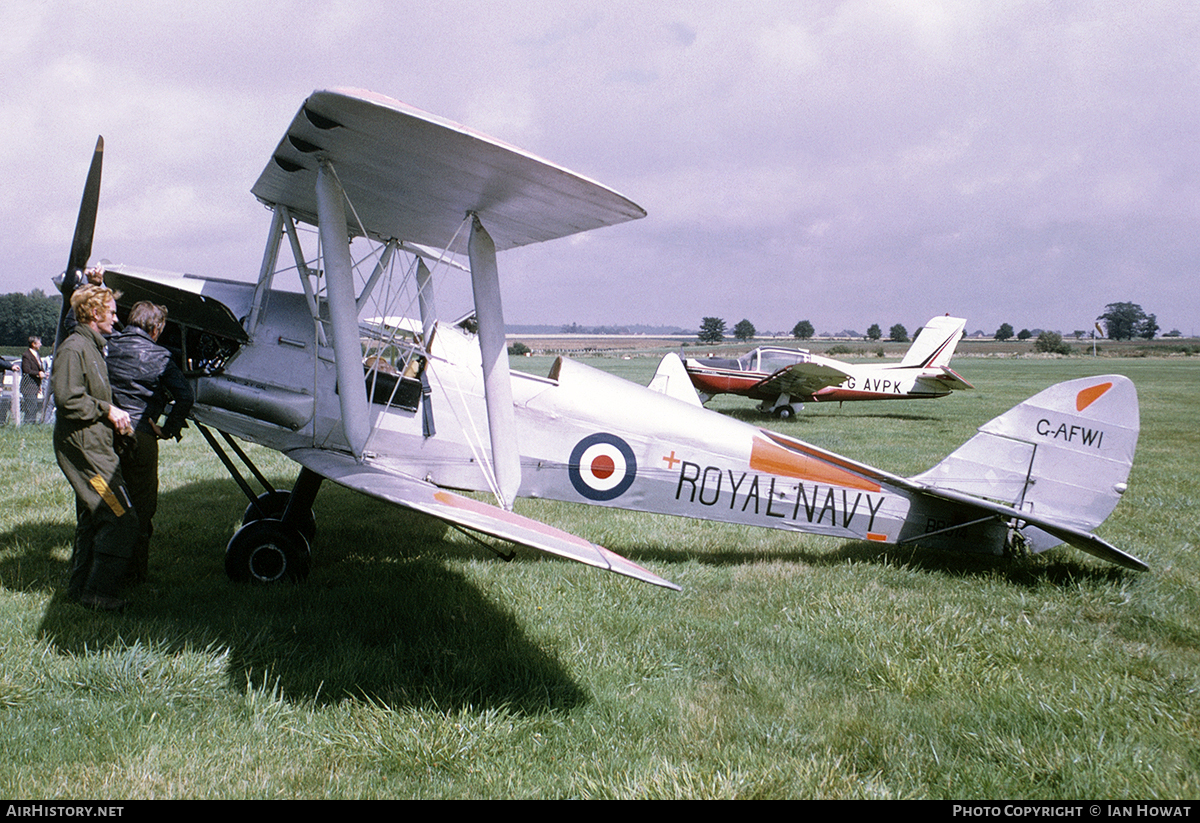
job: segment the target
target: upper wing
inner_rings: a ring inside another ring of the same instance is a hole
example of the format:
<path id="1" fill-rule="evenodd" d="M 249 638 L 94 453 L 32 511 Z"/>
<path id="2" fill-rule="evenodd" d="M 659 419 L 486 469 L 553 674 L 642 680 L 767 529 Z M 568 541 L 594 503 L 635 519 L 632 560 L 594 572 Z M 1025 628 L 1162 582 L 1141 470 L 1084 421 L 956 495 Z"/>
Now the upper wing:
<path id="1" fill-rule="evenodd" d="M 286 206 L 297 219 L 316 224 L 315 178 L 319 160 L 329 159 L 353 208 L 346 214 L 351 235 L 359 233 L 357 217 L 368 233 L 466 253 L 466 231 L 450 244 L 468 212 L 477 213 L 499 250 L 544 241 L 645 216 L 645 210 L 609 188 L 496 139 L 375 93 L 353 90 L 315 91 L 302 106 L 252 190 L 263 203 Z"/>
<path id="2" fill-rule="evenodd" d="M 287 452 L 289 457 L 330 480 L 373 497 L 427 514 L 444 521 L 532 548 L 667 588 L 679 590 L 679 586 L 602 547 L 569 533 L 477 500 L 447 491 L 426 482 L 359 463 L 348 455 L 315 449 L 300 449 Z"/>
<path id="3" fill-rule="evenodd" d="M 796 364 L 780 370 L 769 376 L 755 386 L 756 390 L 789 395 L 794 397 L 809 396 L 823 388 L 840 385 L 850 376 L 848 372 L 829 365 L 810 362 Z"/>

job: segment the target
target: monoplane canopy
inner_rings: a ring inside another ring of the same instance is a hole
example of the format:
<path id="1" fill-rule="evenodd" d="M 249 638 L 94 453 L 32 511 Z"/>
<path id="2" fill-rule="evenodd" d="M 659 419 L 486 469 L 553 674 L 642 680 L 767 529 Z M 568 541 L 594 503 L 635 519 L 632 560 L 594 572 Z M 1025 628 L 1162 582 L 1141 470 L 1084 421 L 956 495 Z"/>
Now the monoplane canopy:
<path id="1" fill-rule="evenodd" d="M 399 239 L 465 254 L 468 232 L 459 230 L 467 212 L 478 214 L 499 251 L 644 217 L 644 209 L 605 186 L 503 142 L 382 95 L 362 90 L 316 91 L 305 101 L 251 192 L 266 205 L 287 207 L 294 218 L 317 224 L 315 181 L 319 162 L 330 162 L 353 208 L 346 213 L 351 237 L 364 231 L 378 239 Z"/>

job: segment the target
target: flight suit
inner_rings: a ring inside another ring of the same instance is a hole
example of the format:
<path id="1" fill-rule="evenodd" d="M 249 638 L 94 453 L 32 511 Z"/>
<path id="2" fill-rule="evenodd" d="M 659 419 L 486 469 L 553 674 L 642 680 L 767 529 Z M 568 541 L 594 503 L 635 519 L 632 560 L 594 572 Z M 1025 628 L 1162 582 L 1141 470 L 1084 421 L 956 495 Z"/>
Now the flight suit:
<path id="1" fill-rule="evenodd" d="M 67 594 L 75 599 L 88 595 L 116 598 L 120 592 L 138 534 L 137 518 L 121 474 L 119 460 L 114 448 L 115 432 L 107 417 L 113 399 L 103 353 L 105 339 L 90 326 L 79 324 L 58 348 L 52 367 L 52 384 L 57 413 L 53 438 L 57 461 L 76 495 L 77 526 Z"/>

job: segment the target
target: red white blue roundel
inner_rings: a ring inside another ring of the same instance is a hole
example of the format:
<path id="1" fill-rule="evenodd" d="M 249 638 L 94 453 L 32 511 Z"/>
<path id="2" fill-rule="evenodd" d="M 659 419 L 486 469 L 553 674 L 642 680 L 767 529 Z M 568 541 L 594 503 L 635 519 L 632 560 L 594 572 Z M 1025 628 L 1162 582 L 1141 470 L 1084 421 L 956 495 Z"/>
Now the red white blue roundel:
<path id="1" fill-rule="evenodd" d="M 628 490 L 636 477 L 636 461 L 633 451 L 625 441 L 615 435 L 604 433 L 597 433 L 584 438 L 573 448 L 568 465 L 569 479 L 578 493 L 591 500 L 604 501 L 615 499 Z"/>

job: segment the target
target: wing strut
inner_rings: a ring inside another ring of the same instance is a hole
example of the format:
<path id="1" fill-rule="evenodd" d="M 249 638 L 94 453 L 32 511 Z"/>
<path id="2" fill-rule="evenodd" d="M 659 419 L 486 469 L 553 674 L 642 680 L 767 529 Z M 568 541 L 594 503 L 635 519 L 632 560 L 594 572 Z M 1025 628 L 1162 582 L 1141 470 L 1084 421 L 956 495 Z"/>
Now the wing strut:
<path id="1" fill-rule="evenodd" d="M 393 253 L 400 244 L 393 238 L 387 242 L 382 250 L 376 266 L 364 286 L 356 304 L 356 311 L 360 313 L 366 305 L 378 281 L 387 272 Z"/>
<path id="2" fill-rule="evenodd" d="M 436 319 L 436 311 L 431 273 L 423 258 L 418 255 L 415 273 L 422 326 L 422 343 L 427 353 L 431 352 L 432 336 Z M 428 368 L 421 370 L 420 377 L 422 388 L 422 401 L 421 405 L 423 432 L 424 437 L 432 437 L 436 432 L 432 406 L 432 393 L 429 379 Z"/>
<path id="3" fill-rule="evenodd" d="M 345 195 L 329 164 L 323 161 L 319 166 L 316 185 L 320 237 L 326 277 L 326 284 L 344 434 L 353 455 L 360 460 L 370 432 L 367 400 L 363 372 L 353 277 L 353 263 L 349 249 L 349 241 L 345 210 Z"/>
<path id="4" fill-rule="evenodd" d="M 264 252 L 259 277 L 254 296 L 250 313 L 245 325 L 246 332 L 252 339 L 256 331 L 260 315 L 266 304 L 270 291 L 278 255 L 278 251 L 283 234 L 284 208 L 278 206 L 273 209 L 271 226 Z"/>
<path id="5" fill-rule="evenodd" d="M 472 223 L 468 246 L 474 300 L 482 358 L 486 406 L 496 485 L 501 505 L 506 511 L 511 509 L 521 482 L 520 456 L 516 439 L 515 417 L 494 242 L 476 215 L 471 213 Z"/>
<path id="6" fill-rule="evenodd" d="M 428 352 L 430 344 L 431 335 L 436 317 L 435 299 L 431 273 L 423 258 L 418 256 L 415 274 L 417 286 L 420 316 L 422 324 L 423 344 Z"/>

